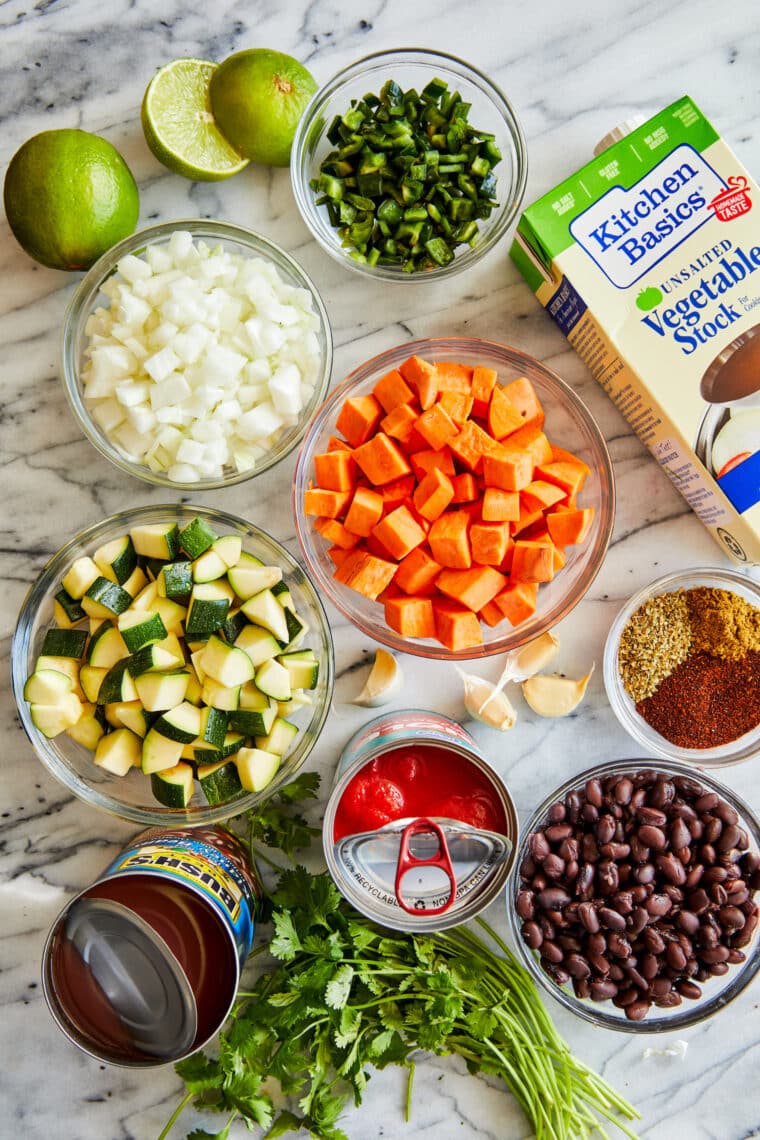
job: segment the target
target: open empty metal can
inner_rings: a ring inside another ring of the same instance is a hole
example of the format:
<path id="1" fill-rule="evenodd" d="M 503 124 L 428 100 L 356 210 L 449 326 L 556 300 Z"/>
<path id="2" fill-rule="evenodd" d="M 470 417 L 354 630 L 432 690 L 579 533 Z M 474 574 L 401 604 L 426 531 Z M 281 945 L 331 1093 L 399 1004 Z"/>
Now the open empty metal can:
<path id="1" fill-rule="evenodd" d="M 261 887 L 240 843 L 222 828 L 164 830 L 152 829 L 139 835 L 95 883 L 70 900 L 50 930 L 43 954 L 42 979 L 46 1001 L 61 1030 L 83 1051 L 107 1063 L 138 1068 L 173 1062 L 203 1046 L 220 1029 L 234 1001 L 241 970 L 251 946 Z"/>
<path id="2" fill-rule="evenodd" d="M 383 925 L 399 930 L 435 931 L 463 923 L 485 908 L 502 889 L 511 870 L 518 833 L 517 815 L 508 788 L 478 750 L 474 740 L 459 724 L 434 713 L 416 709 L 382 715 L 364 726 L 351 738 L 340 757 L 334 787 L 326 808 L 323 827 L 323 844 L 328 867 L 340 891 L 360 912 Z"/>

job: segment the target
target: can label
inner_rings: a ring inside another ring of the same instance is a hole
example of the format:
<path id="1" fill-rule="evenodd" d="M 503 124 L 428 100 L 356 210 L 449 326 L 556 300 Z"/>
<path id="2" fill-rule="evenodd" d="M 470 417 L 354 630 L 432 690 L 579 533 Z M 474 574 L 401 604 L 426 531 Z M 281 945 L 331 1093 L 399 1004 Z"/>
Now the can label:
<path id="1" fill-rule="evenodd" d="M 221 913 L 232 929 L 241 966 L 250 951 L 253 939 L 256 901 L 249 881 L 228 857 L 216 847 L 184 834 L 176 837 L 164 833 L 158 843 L 144 842 L 121 854 L 106 870 L 106 875 L 134 872 L 153 874 L 188 883 Z"/>

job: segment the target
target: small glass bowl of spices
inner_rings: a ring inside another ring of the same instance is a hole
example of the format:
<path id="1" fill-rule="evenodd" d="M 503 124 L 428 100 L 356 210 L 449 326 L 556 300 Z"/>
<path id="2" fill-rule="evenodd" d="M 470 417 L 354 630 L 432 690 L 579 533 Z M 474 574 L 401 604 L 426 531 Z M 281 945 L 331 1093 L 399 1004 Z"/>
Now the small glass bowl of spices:
<path id="1" fill-rule="evenodd" d="M 656 755 L 703 766 L 721 766 L 744 761 L 760 753 L 760 584 L 740 572 L 720 568 L 704 568 L 665 576 L 634 594 L 617 616 L 607 638 L 604 661 L 604 678 L 608 698 L 621 724 L 639 742 Z"/>

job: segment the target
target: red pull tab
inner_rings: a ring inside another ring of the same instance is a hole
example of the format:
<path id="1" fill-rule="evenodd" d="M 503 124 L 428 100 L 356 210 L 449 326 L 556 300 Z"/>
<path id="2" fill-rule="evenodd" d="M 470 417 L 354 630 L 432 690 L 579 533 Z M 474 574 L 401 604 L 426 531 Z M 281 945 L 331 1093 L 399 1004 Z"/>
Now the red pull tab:
<path id="1" fill-rule="evenodd" d="M 427 818 L 418 818 L 409 823 L 402 832 L 395 879 L 395 890 L 397 902 L 404 911 L 411 914 L 423 913 L 427 915 L 441 914 L 449 909 L 455 900 L 457 886 L 445 835 L 439 824 Z M 439 907 L 422 911 L 415 907 L 407 904 L 402 897 L 401 885 L 404 874 L 408 871 L 421 866 L 438 866 L 445 872 L 450 884 L 450 893 L 446 901 Z M 427 859 L 418 858 L 410 851 L 410 841 L 413 836 L 424 832 L 433 832 L 438 840 L 438 847 L 434 856 Z"/>

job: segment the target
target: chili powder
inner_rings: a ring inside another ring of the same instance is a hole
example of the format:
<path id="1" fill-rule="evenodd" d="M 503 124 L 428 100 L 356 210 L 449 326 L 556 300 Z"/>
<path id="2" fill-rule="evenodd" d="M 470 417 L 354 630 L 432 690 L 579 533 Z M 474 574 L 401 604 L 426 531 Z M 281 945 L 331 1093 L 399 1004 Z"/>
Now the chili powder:
<path id="1" fill-rule="evenodd" d="M 701 652 L 692 654 L 661 681 L 655 693 L 636 704 L 637 713 L 659 734 L 678 747 L 703 749 L 721 746 L 739 738 L 760 723 L 760 652 L 751 651 L 739 660 L 729 660 Z"/>

